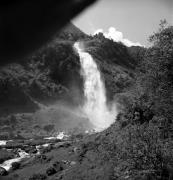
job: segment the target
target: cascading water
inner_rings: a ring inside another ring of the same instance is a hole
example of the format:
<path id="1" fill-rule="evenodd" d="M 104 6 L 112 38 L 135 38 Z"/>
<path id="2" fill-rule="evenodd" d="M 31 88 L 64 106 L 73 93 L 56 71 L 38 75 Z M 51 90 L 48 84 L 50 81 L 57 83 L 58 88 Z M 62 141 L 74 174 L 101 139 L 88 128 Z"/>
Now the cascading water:
<path id="1" fill-rule="evenodd" d="M 85 99 L 83 107 L 83 110 L 85 114 L 93 125 L 95 130 L 97 131 L 101 131 L 109 127 L 114 121 L 116 117 L 116 113 L 115 108 L 112 107 L 111 110 L 108 108 L 106 100 L 106 96 L 105 87 L 101 77 L 101 75 L 99 71 L 96 63 L 90 54 L 84 51 L 81 47 L 81 43 L 77 42 L 76 42 L 74 46 L 80 57 L 81 69 L 81 73 L 84 79 L 84 91 Z"/>

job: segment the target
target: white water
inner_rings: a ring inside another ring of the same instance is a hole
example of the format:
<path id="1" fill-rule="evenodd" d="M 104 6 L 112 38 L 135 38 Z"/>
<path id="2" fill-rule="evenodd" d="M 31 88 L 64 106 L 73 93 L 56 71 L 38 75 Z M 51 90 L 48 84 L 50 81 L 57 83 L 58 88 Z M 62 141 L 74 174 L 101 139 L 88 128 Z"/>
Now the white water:
<path id="1" fill-rule="evenodd" d="M 5 140 L 0 140 L 0 146 L 6 145 L 7 143 L 7 141 Z"/>
<path id="2" fill-rule="evenodd" d="M 12 163 L 16 162 L 20 162 L 22 159 L 30 157 L 29 154 L 24 151 L 23 152 L 20 148 L 18 152 L 19 153 L 19 157 L 12 159 L 8 160 L 7 159 L 4 163 L 0 164 L 0 167 L 4 167 L 3 168 L 7 170 L 5 171 L 9 171 L 11 168 L 12 167 Z"/>
<path id="3" fill-rule="evenodd" d="M 66 132 L 59 132 L 56 136 L 52 137 L 49 137 L 43 138 L 47 140 L 56 139 L 60 139 L 61 140 L 66 139 L 70 136 L 64 133 Z"/>
<path id="4" fill-rule="evenodd" d="M 0 146 L 3 146 L 7 144 L 7 142 L 13 141 L 11 140 L 0 140 Z"/>
<path id="5" fill-rule="evenodd" d="M 81 43 L 77 42 L 74 46 L 78 53 L 80 57 L 81 69 L 81 73 L 84 79 L 84 89 L 85 101 L 83 106 L 83 110 L 86 115 L 89 119 L 90 121 L 93 125 L 95 130 L 97 131 L 101 131 L 109 127 L 114 121 L 116 117 L 116 111 L 112 109 L 114 108 L 109 109 L 107 105 L 106 98 L 105 86 L 102 80 L 101 75 L 99 71 L 96 63 L 91 55 L 83 50 L 81 47 Z"/>

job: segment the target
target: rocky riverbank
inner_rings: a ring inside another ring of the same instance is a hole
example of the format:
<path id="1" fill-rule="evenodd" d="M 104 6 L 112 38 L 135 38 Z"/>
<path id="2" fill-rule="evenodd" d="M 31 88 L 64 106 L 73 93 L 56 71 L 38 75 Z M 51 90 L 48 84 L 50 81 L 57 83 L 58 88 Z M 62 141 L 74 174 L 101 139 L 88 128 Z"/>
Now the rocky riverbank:
<path id="1" fill-rule="evenodd" d="M 58 149 L 65 149 L 71 147 L 73 142 L 72 137 L 61 132 L 62 133 L 59 133 L 57 137 L 45 137 L 41 139 L 36 140 L 32 139 L 28 140 L 13 140 L 8 141 L 2 140 L 0 142 L 0 149 L 1 153 L 0 158 L 0 176 L 2 177 L 7 176 L 5 177 L 10 177 L 14 175 L 16 170 L 17 171 L 22 171 L 22 169 L 27 169 L 28 166 L 37 164 L 51 161 L 51 158 L 47 158 L 47 154 L 51 154 L 52 150 L 55 154 Z M 71 165 L 76 163 L 67 159 L 65 159 L 61 162 L 66 165 Z M 51 168 L 49 168 L 45 171 L 48 175 L 53 174 L 55 170 Z M 54 162 L 55 169 L 61 169 L 60 164 L 56 162 L 55 164 Z"/>

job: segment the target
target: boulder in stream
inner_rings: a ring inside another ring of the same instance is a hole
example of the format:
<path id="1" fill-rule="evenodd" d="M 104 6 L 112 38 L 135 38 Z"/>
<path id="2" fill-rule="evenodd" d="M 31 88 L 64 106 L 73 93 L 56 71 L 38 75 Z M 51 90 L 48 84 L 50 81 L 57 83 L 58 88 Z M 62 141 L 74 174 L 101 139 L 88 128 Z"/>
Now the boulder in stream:
<path id="1" fill-rule="evenodd" d="M 0 168 L 0 176 L 4 176 L 8 175 L 8 173 L 5 168 L 1 167 Z"/>

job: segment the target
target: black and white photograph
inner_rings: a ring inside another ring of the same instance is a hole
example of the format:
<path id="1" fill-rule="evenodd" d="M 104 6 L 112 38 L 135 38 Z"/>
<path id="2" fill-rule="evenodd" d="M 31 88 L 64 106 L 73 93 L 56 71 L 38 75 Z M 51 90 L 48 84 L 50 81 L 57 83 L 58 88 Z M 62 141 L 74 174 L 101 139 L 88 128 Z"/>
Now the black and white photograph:
<path id="1" fill-rule="evenodd" d="M 173 0 L 38 0 L 34 1 L 20 0 L 0 2 L 0 180 L 173 180 Z"/>

